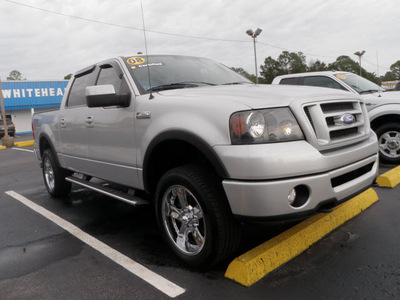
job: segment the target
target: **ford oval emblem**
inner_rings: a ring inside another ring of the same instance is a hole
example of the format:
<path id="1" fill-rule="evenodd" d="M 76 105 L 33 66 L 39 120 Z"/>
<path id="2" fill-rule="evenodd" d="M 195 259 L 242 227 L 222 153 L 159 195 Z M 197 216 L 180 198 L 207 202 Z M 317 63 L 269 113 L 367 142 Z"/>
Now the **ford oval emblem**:
<path id="1" fill-rule="evenodd" d="M 354 123 L 355 123 L 356 119 L 355 121 L 355 116 L 351 114 L 347 113 L 343 115 L 342 115 L 340 119 L 340 120 L 343 124 L 350 125 Z"/>

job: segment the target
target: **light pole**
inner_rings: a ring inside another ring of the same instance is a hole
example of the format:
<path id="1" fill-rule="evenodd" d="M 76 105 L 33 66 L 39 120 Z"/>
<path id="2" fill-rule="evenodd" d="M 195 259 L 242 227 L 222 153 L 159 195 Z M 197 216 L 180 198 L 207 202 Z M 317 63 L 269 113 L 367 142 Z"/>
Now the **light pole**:
<path id="1" fill-rule="evenodd" d="M 256 48 L 256 37 L 263 31 L 259 28 L 258 27 L 254 33 L 253 30 L 249 29 L 246 32 L 247 34 L 253 38 L 254 51 L 255 63 L 256 80 L 256 84 L 258 84 L 258 70 L 257 65 Z"/>
<path id="2" fill-rule="evenodd" d="M 353 54 L 359 57 L 360 72 L 360 76 L 362 76 L 361 60 L 362 55 L 366 52 L 364 50 L 362 51 L 358 51 Z"/>

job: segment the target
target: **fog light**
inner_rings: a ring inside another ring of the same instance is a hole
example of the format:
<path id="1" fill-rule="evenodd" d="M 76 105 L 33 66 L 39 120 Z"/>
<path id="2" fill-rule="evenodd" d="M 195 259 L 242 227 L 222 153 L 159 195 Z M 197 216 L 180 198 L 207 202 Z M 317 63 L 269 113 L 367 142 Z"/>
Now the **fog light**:
<path id="1" fill-rule="evenodd" d="M 299 185 L 291 189 L 291 190 L 288 195 L 288 201 L 290 206 L 294 208 L 300 208 L 304 206 L 308 201 L 310 196 L 310 191 L 308 187 L 304 185 Z"/>
<path id="2" fill-rule="evenodd" d="M 296 190 L 294 189 L 292 189 L 288 195 L 288 200 L 290 205 L 292 205 L 294 202 L 296 198 Z"/>

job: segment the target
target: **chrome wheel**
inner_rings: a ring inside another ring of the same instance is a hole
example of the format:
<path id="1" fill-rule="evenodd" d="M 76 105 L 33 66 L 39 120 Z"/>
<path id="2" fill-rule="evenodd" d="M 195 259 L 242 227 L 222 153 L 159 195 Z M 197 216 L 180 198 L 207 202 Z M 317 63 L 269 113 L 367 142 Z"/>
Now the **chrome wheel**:
<path id="1" fill-rule="evenodd" d="M 396 131 L 387 131 L 382 134 L 379 138 L 379 150 L 381 154 L 385 157 L 392 159 L 395 159 L 400 158 L 400 132 Z"/>
<path id="2" fill-rule="evenodd" d="M 48 186 L 50 190 L 54 190 L 55 184 L 55 180 L 53 167 L 48 157 L 45 157 L 43 164 L 44 177 L 47 185 Z"/>
<path id="3" fill-rule="evenodd" d="M 163 195 L 161 210 L 163 224 L 167 232 L 169 237 L 177 249 L 181 252 L 187 255 L 192 256 L 200 253 L 204 245 L 206 237 L 206 224 L 205 222 L 202 208 L 199 202 L 193 194 L 186 188 L 180 185 L 175 185 L 168 188 Z"/>

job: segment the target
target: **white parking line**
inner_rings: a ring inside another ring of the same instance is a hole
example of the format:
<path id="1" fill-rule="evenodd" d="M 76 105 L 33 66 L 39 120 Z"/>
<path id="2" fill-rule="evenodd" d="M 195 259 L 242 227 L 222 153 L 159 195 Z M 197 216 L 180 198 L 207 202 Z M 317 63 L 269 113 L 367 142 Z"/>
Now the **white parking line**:
<path id="1" fill-rule="evenodd" d="M 12 148 L 13 150 L 17 150 L 22 151 L 29 152 L 33 153 L 34 151 L 29 149 L 17 148 Z"/>
<path id="2" fill-rule="evenodd" d="M 170 297 L 174 298 L 184 293 L 185 289 L 182 288 L 136 262 L 88 234 L 72 224 L 49 211 L 21 195 L 13 191 L 7 191 L 6 194 L 19 201 L 30 208 L 53 222 L 79 239 L 83 242 L 90 246 L 118 264 L 135 275 L 139 277 Z"/>

